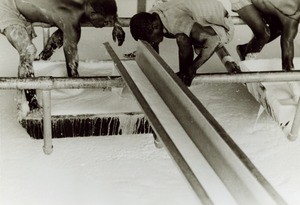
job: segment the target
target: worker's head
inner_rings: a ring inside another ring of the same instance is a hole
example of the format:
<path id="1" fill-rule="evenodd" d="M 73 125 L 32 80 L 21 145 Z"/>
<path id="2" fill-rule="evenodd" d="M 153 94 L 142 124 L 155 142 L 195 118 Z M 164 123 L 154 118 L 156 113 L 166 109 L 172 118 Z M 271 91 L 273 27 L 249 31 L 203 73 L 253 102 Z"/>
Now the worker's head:
<path id="1" fill-rule="evenodd" d="M 96 27 L 101 27 L 99 28 L 109 25 L 113 25 L 113 24 L 117 18 L 117 6 L 115 0 L 90 0 L 87 4 L 86 6 L 85 13 L 90 22 Z"/>
<path id="2" fill-rule="evenodd" d="M 153 47 L 157 50 L 158 46 L 159 43 L 162 42 L 163 38 L 163 26 L 159 17 L 157 14 L 151 14 L 146 12 L 142 12 L 133 16 L 130 21 L 130 31 L 132 35 L 135 40 L 143 40 L 148 42 Z"/>

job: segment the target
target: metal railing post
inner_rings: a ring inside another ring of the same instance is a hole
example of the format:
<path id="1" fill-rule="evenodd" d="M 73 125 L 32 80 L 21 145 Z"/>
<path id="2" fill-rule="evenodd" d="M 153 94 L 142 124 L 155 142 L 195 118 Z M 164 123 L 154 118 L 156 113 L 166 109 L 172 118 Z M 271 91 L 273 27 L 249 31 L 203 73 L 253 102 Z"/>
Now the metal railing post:
<path id="1" fill-rule="evenodd" d="M 52 140 L 52 131 L 51 112 L 51 90 L 44 90 L 42 91 L 43 105 L 43 134 L 44 144 L 43 149 L 44 153 L 48 155 L 52 153 L 53 149 Z"/>
<path id="2" fill-rule="evenodd" d="M 297 106 L 294 118 L 293 124 L 290 132 L 288 136 L 288 139 L 292 141 L 296 140 L 297 136 L 298 138 L 298 134 L 300 127 L 300 98 L 299 96 L 298 102 L 298 106 Z"/>
<path id="3" fill-rule="evenodd" d="M 146 10 L 146 0 L 138 0 L 137 3 L 137 13 L 141 12 L 145 12 Z"/>
<path id="4" fill-rule="evenodd" d="M 43 28 L 43 49 L 47 43 L 47 42 L 50 37 L 50 29 L 48 26 L 47 28 Z"/>

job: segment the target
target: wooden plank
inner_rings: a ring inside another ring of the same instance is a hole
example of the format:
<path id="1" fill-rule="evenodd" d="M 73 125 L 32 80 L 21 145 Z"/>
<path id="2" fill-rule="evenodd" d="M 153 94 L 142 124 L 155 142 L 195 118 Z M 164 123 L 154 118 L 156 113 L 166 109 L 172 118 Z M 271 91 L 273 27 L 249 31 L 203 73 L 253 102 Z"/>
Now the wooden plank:
<path id="1" fill-rule="evenodd" d="M 251 205 L 256 204 L 287 204 L 284 200 L 263 176 L 243 152 L 235 143 L 226 132 L 200 102 L 180 80 L 170 67 L 169 67 L 147 42 L 139 41 L 136 60 L 138 64 L 167 105 L 168 107 L 180 122 L 182 126 L 200 151 L 237 201 L 238 204 L 247 204 Z"/>

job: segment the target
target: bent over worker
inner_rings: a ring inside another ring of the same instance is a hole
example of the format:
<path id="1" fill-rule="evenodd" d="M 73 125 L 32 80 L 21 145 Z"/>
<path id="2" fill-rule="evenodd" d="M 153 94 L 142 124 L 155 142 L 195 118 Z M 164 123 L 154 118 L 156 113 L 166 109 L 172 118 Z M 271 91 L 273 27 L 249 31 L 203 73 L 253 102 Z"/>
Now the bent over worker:
<path id="1" fill-rule="evenodd" d="M 234 29 L 232 20 L 222 3 L 216 0 L 171 0 L 171 1 L 159 4 L 151 9 L 149 12 L 142 12 L 135 15 L 131 18 L 130 25 L 130 30 L 132 35 L 135 40 L 144 40 L 151 44 L 154 49 L 159 53 L 159 45 L 163 40 L 164 37 L 171 38 L 175 38 L 179 49 L 179 71 L 178 75 L 185 84 L 189 86 L 196 73 L 197 69 L 209 59 L 216 49 L 231 41 L 233 37 Z M 197 55 L 194 60 L 194 51 Z"/>
<path id="2" fill-rule="evenodd" d="M 108 22 L 113 22 L 116 18 L 117 8 L 115 0 L 30 0 L 0 0 L 0 32 L 6 36 L 8 40 L 18 52 L 20 56 L 20 64 L 18 70 L 18 76 L 22 78 L 34 77 L 34 72 L 32 67 L 32 63 L 36 54 L 36 48 L 32 42 L 32 38 L 36 35 L 35 34 L 31 23 L 38 22 L 46 23 L 50 25 L 58 27 L 62 33 L 64 39 L 63 46 L 66 62 L 68 76 L 73 77 L 78 77 L 79 75 L 77 70 L 79 57 L 78 56 L 77 45 L 79 41 L 81 29 L 80 23 L 82 19 L 85 19 L 92 23 L 94 27 L 103 27 Z M 40 107 L 36 98 L 36 90 L 25 90 L 25 94 L 30 110 L 36 109 Z M 124 36 L 123 32 L 117 32 L 114 37 L 120 39 Z"/>
<path id="3" fill-rule="evenodd" d="M 297 34 L 300 17 L 300 0 L 230 0 L 232 4 L 232 10 L 237 12 L 241 18 L 251 29 L 253 32 L 254 36 L 251 41 L 245 44 L 237 46 L 237 51 L 241 60 L 255 58 L 265 45 L 280 36 L 281 36 L 280 44 L 281 44 L 282 69 L 285 71 L 289 71 L 294 69 L 293 61 L 294 55 L 294 40 Z"/>
<path id="4" fill-rule="evenodd" d="M 56 50 L 62 47 L 64 42 L 64 37 L 63 32 L 61 29 L 57 29 L 50 37 L 47 42 L 43 49 L 35 60 L 49 60 L 50 58 Z M 125 33 L 119 21 L 118 22 L 117 8 L 115 4 L 115 3 L 111 5 L 113 7 L 106 9 L 109 11 L 105 14 L 108 15 L 108 13 L 114 18 L 109 18 L 104 21 L 104 25 L 99 26 L 101 27 L 106 26 L 113 26 L 112 35 L 114 41 L 118 41 L 118 46 L 122 45 L 125 39 Z M 83 17 L 80 22 L 81 24 L 89 22 L 89 18 Z M 102 23 L 97 20 L 97 21 L 92 22 L 95 27 L 100 27 L 96 24 Z"/>
<path id="5" fill-rule="evenodd" d="M 294 69 L 293 59 L 294 57 L 294 40 L 296 36 L 298 31 L 298 27 L 300 19 L 300 0 L 252 0 L 252 2 L 257 9 L 263 14 L 266 21 L 269 25 L 270 29 L 270 36 L 271 36 L 270 40 L 272 40 L 272 36 L 276 37 L 281 36 L 280 43 L 281 47 L 282 69 L 285 71 L 289 71 Z"/>

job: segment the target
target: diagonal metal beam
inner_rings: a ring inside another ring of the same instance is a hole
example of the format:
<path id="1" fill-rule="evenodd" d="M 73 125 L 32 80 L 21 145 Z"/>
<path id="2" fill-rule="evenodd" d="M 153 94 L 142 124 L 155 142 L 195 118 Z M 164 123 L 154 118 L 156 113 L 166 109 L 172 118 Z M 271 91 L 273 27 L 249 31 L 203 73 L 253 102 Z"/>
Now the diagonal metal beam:
<path id="1" fill-rule="evenodd" d="M 171 138 L 166 129 L 162 123 L 159 119 L 156 112 L 154 111 L 152 106 L 149 103 L 142 92 L 140 87 L 136 83 L 129 72 L 124 66 L 116 54 L 108 43 L 104 43 L 105 46 L 108 52 L 111 56 L 115 64 L 124 80 L 136 98 L 144 112 L 149 120 L 151 125 L 155 132 L 160 138 L 163 143 L 189 182 L 197 195 L 203 203 L 203 204 L 208 205 L 213 204 L 210 198 L 207 194 L 202 185 L 189 165 L 186 161 L 185 158 L 174 143 Z M 141 72 L 141 69 L 135 69 L 134 72 Z M 143 77 L 143 83 L 146 83 L 147 79 Z M 151 88 L 151 85 L 147 86 Z M 129 69 L 134 69 L 133 67 Z"/>
<path id="2" fill-rule="evenodd" d="M 168 107 L 176 117 L 197 147 L 234 197 L 238 204 L 246 204 L 250 205 L 255 204 L 287 204 L 284 200 L 264 177 L 245 154 L 205 108 L 201 103 L 181 81 L 173 71 L 154 50 L 148 43 L 140 41 L 138 47 L 136 60 L 138 64 L 157 91 L 163 99 Z"/>

